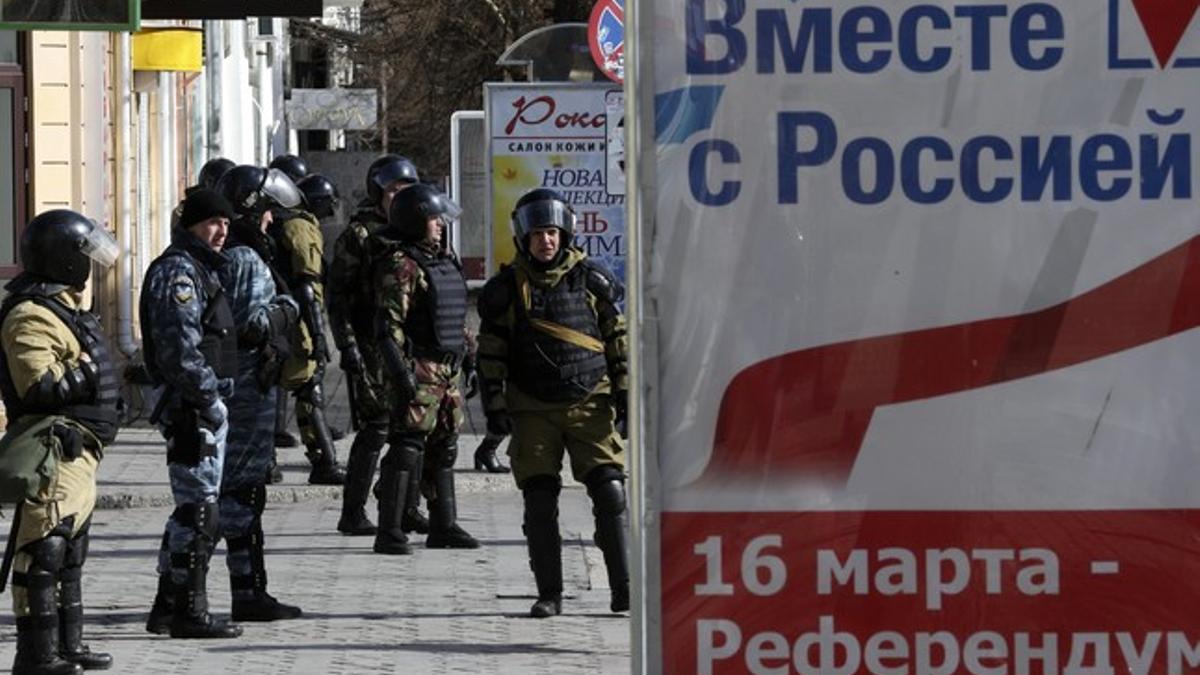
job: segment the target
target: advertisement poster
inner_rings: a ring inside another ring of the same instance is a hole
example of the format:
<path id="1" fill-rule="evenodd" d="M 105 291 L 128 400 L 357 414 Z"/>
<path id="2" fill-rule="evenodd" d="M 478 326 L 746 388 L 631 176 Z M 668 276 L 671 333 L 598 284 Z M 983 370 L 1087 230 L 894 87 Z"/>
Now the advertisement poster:
<path id="1" fill-rule="evenodd" d="M 533 83 L 485 85 L 485 105 L 489 135 L 491 192 L 492 196 L 489 276 L 511 260 L 516 250 L 512 240 L 511 213 L 518 198 L 533 188 L 546 187 L 559 191 L 572 206 L 578 219 L 573 244 L 607 266 L 619 279 L 625 276 L 625 196 L 608 192 L 608 156 L 606 151 L 609 121 L 606 112 L 606 92 L 621 90 L 614 84 Z"/>
<path id="2" fill-rule="evenodd" d="M 641 521 L 650 523 L 647 671 L 670 673 L 1200 673 L 1200 210 L 1200 1 L 1153 0 L 819 3 L 662 0 L 638 5 L 630 79 L 646 112 L 635 140 L 639 168 L 652 173 L 653 196 L 638 221 L 643 348 L 649 350 L 647 462 L 658 474 Z"/>

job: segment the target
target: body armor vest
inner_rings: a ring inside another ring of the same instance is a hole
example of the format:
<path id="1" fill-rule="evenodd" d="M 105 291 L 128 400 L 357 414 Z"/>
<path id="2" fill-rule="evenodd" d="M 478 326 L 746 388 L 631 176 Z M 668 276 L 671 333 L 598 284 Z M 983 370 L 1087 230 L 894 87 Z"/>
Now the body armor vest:
<path id="1" fill-rule="evenodd" d="M 168 249 L 151 267 L 170 256 L 185 256 L 192 260 L 205 291 L 207 303 L 201 317 L 202 334 L 198 349 L 205 358 L 205 362 L 214 372 L 217 378 L 235 378 L 237 374 L 237 337 L 236 324 L 224 290 L 215 274 L 205 271 L 186 251 L 179 249 Z M 143 350 L 146 367 L 156 381 L 162 382 L 154 350 L 153 341 L 143 339 Z M 144 322 L 148 319 L 150 313 L 144 305 L 139 311 Z M 143 328 L 143 336 L 151 334 Z"/>
<path id="2" fill-rule="evenodd" d="M 72 310 L 53 297 L 36 293 L 11 295 L 0 308 L 0 325 L 16 305 L 26 301 L 34 302 L 52 312 L 71 332 L 98 371 L 96 391 L 89 402 L 64 405 L 55 410 L 40 410 L 24 405 L 21 394 L 16 390 L 6 356 L 0 346 L 0 390 L 11 419 L 33 413 L 63 415 L 83 425 L 105 445 L 114 441 L 119 425 L 120 387 L 104 334 L 95 315 L 89 312 Z"/>
<path id="3" fill-rule="evenodd" d="M 467 287 L 460 269 L 452 257 L 433 255 L 415 246 L 404 246 L 400 249 L 419 265 L 428 283 L 428 293 L 418 298 L 406 316 L 403 328 L 416 357 L 437 360 L 448 358 L 461 358 L 465 352 L 465 322 L 467 311 Z"/>
<path id="4" fill-rule="evenodd" d="M 513 362 L 512 377 L 522 391 L 540 400 L 548 402 L 578 402 L 586 398 L 608 371 L 604 354 L 588 350 L 535 329 L 530 323 L 530 319 L 538 319 L 560 325 L 601 341 L 598 319 L 588 302 L 585 268 L 577 264 L 552 288 L 538 288 L 530 283 L 530 308 L 526 310 L 520 297 L 514 305 L 516 324 L 510 347 Z"/>
<path id="5" fill-rule="evenodd" d="M 366 240 L 358 241 L 358 282 L 352 287 L 349 300 L 349 314 L 350 322 L 356 338 L 360 344 L 375 344 L 375 339 L 373 319 L 376 311 L 373 290 L 375 281 L 372 277 L 373 268 L 368 247 L 370 239 L 385 223 L 372 215 L 363 217 L 351 223 L 350 228 L 356 223 L 361 225 L 367 232 Z"/>

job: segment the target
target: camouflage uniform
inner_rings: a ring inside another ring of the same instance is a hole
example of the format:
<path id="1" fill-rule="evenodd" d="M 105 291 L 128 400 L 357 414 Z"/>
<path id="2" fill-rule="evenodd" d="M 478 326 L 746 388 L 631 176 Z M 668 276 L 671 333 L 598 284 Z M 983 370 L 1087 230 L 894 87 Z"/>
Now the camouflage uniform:
<path id="1" fill-rule="evenodd" d="M 525 532 L 539 593 L 539 604 L 533 610 L 535 617 L 559 613 L 562 593 L 561 544 L 556 516 L 563 456 L 569 455 L 573 477 L 587 486 L 594 505 L 597 545 L 603 550 L 612 588 L 614 611 L 628 609 L 628 570 L 625 547 L 624 447 L 616 426 L 618 410 L 623 410 L 627 387 L 627 341 L 624 318 L 618 307 L 624 291 L 608 271 L 588 260 L 582 251 L 567 248 L 551 266 L 535 265 L 523 254 L 486 283 L 477 305 L 482 320 L 478 348 L 479 372 L 490 429 L 507 426 L 498 420 L 511 420 L 512 435 L 508 449 L 514 476 L 525 497 Z"/>
<path id="2" fill-rule="evenodd" d="M 264 353 L 275 333 L 292 331 L 299 311 L 289 296 L 277 294 L 276 284 L 269 268 L 256 251 L 247 246 L 235 246 L 225 251 L 229 261 L 221 275 L 238 330 L 238 371 L 234 395 L 229 401 L 229 430 L 220 494 L 220 534 L 226 540 L 234 620 L 252 620 L 263 617 L 294 618 L 300 611 L 279 611 L 283 607 L 267 593 L 262 516 L 265 506 L 266 486 L 273 461 L 273 437 L 277 389 L 270 362 Z"/>
<path id="3" fill-rule="evenodd" d="M 166 386 L 157 421 L 167 442 L 168 472 L 176 506 L 167 523 L 159 559 L 160 586 L 155 611 L 164 611 L 178 619 L 182 611 L 208 624 L 206 593 L 207 566 L 218 536 L 218 505 L 229 425 L 225 399 L 232 395 L 236 365 L 236 337 L 232 314 L 218 275 L 229 261 L 186 230 L 175 229 L 171 247 L 151 264 L 143 284 L 140 304 L 143 342 L 148 368 Z"/>
<path id="4" fill-rule="evenodd" d="M 381 464 L 381 483 L 400 474 L 410 487 L 415 476 L 421 476 L 420 485 L 429 503 L 429 532 L 426 547 L 472 548 L 479 544 L 457 526 L 453 476 L 453 467 L 457 457 L 457 433 L 463 422 L 463 399 L 457 384 L 464 357 L 470 351 L 465 327 L 466 287 L 456 260 L 428 244 L 407 244 L 386 238 L 386 231 L 380 231 L 371 241 L 374 255 L 373 275 L 377 298 L 375 321 L 380 354 L 392 375 L 387 388 L 391 411 L 388 437 L 391 448 Z M 434 293 L 428 270 L 440 270 L 441 296 Z M 459 349 L 441 349 L 438 344 L 453 340 L 456 332 Z M 381 535 L 384 519 L 391 507 L 381 496 Z M 461 312 L 452 306 L 461 303 Z"/>
<path id="5" fill-rule="evenodd" d="M 96 495 L 96 473 L 104 445 L 112 442 L 116 434 L 118 387 L 103 333 L 94 315 L 79 309 L 79 294 L 23 273 L 5 288 L 9 293 L 0 312 L 4 322 L 0 326 L 0 385 L 10 417 L 9 431 L 13 433 L 48 414 L 57 416 L 44 440 L 59 458 L 53 475 L 43 484 L 36 497 L 19 503 L 18 528 L 14 533 L 13 604 L 21 642 L 26 632 L 47 629 L 58 641 L 58 653 L 72 662 L 106 668 L 112 658 L 106 654 L 93 654 L 82 643 L 82 606 L 81 569 L 87 557 L 90 524 Z M 39 405 L 34 401 L 40 382 L 63 382 L 70 371 L 78 371 L 84 358 L 98 367 L 97 388 L 89 420 L 81 420 L 68 405 L 53 410 Z M 58 601 L 45 591 L 47 583 L 51 589 L 58 583 Z M 66 439 L 71 435 L 81 442 L 72 452 Z"/>
<path id="6" fill-rule="evenodd" d="M 337 466 L 336 451 L 324 414 L 325 403 L 322 390 L 324 371 L 328 356 L 324 333 L 323 240 L 319 224 L 315 217 L 304 211 L 280 210 L 274 213 L 274 220 L 267 230 L 276 243 L 277 253 L 273 265 L 288 285 L 300 306 L 303 319 L 297 348 L 284 368 L 283 388 L 295 395 L 297 423 L 313 469 L 310 482 L 328 482 L 340 484 L 344 478 Z"/>
<path id="7" fill-rule="evenodd" d="M 359 210 L 335 242 L 333 256 L 328 272 L 328 306 L 332 333 L 338 350 L 342 355 L 341 363 L 351 395 L 352 415 L 357 431 L 347 464 L 347 481 L 343 496 L 343 507 L 338 529 L 347 534 L 372 534 L 376 531 L 365 515 L 365 505 L 380 453 L 387 440 L 389 421 L 389 397 L 383 363 L 377 348 L 374 330 L 375 301 L 368 243 L 371 237 L 385 222 L 374 207 L 366 206 Z M 418 471 L 413 473 L 401 526 L 404 531 L 427 532 L 427 525 L 418 509 L 420 475 Z"/>

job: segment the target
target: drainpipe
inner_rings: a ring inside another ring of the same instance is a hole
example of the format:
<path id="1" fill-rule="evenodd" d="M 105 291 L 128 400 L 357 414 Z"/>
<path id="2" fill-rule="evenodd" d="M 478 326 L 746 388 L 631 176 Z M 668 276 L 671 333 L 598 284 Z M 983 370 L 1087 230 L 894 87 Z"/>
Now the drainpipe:
<path id="1" fill-rule="evenodd" d="M 121 248 L 119 263 L 120 281 L 118 296 L 118 348 L 125 357 L 131 357 L 141 348 L 133 336 L 133 309 L 135 289 L 133 267 L 133 192 L 135 171 L 131 130 L 132 120 L 132 80 L 131 41 L 129 33 L 119 33 L 115 62 L 116 80 L 115 95 L 119 97 L 118 115 L 116 130 L 120 138 L 120 153 L 116 168 L 118 196 L 118 236 Z"/>

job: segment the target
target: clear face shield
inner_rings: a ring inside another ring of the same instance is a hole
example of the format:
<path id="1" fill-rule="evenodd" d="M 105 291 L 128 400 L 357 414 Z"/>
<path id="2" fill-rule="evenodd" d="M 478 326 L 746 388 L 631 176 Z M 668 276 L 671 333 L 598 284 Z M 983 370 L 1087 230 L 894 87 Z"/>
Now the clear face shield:
<path id="1" fill-rule="evenodd" d="M 120 252 L 119 246 L 113 235 L 92 220 L 92 227 L 82 242 L 81 251 L 96 263 L 106 268 L 111 266 L 115 263 Z"/>
<path id="2" fill-rule="evenodd" d="M 565 203 L 556 200 L 533 201 L 516 209 L 513 214 L 513 231 L 518 240 L 522 240 L 535 229 L 541 227 L 557 227 L 568 233 L 573 233 L 575 229 L 575 214 Z"/>
<path id="3" fill-rule="evenodd" d="M 302 204 L 303 196 L 300 190 L 288 176 L 278 169 L 269 169 L 260 192 L 272 201 L 285 208 L 293 208 Z"/>

